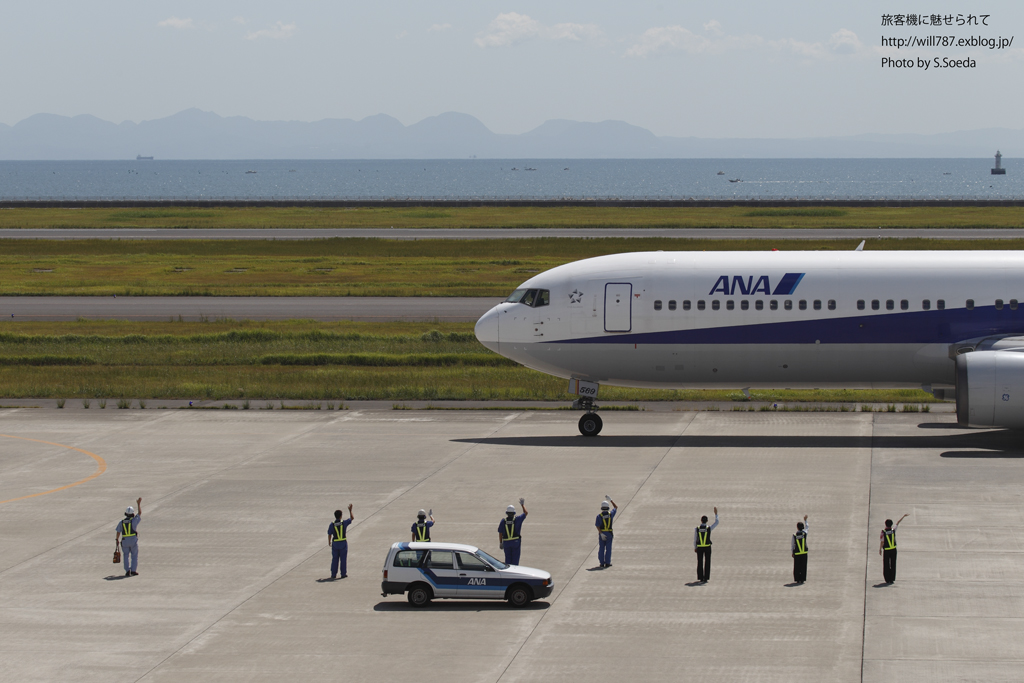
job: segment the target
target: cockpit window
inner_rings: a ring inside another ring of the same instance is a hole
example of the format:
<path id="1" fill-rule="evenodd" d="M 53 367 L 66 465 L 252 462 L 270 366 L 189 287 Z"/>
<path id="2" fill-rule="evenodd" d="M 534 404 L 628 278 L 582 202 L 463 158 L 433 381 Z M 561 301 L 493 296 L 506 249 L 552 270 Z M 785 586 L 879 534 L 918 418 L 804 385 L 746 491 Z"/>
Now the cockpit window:
<path id="1" fill-rule="evenodd" d="M 549 290 L 537 289 L 524 289 L 516 289 L 506 300 L 507 303 L 522 303 L 531 307 L 535 307 L 546 306 L 550 304 L 550 294 Z"/>

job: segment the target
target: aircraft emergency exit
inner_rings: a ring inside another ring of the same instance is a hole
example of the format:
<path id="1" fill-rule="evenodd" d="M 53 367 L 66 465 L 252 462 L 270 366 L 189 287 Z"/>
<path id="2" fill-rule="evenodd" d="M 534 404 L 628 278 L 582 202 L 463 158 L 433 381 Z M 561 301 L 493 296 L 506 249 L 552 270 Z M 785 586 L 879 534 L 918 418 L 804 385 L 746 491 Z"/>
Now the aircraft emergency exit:
<path id="1" fill-rule="evenodd" d="M 963 425 L 1024 428 L 1024 307 L 1024 251 L 858 252 L 646 252 L 603 256 L 566 264 L 532 277 L 476 322 L 476 336 L 486 347 L 525 366 L 569 380 L 570 392 L 579 396 L 573 405 L 585 411 L 578 424 L 583 435 L 597 435 L 603 426 L 595 402 L 600 385 L 655 388 L 922 388 L 939 398 L 956 396 L 958 421 Z"/>

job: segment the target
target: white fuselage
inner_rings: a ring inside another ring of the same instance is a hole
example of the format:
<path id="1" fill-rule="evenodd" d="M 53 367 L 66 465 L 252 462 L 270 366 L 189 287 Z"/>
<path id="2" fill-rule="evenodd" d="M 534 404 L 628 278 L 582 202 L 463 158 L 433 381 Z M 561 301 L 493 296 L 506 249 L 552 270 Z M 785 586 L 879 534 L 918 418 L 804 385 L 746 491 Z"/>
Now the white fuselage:
<path id="1" fill-rule="evenodd" d="M 476 335 L 485 346 L 528 367 L 557 376 L 620 386 L 664 388 L 733 387 L 737 388 L 842 387 L 847 388 L 953 386 L 956 377 L 951 345 L 973 339 L 1024 333 L 1024 310 L 1016 304 L 1024 299 L 1024 251 L 885 252 L 806 252 L 642 252 L 597 257 L 559 266 L 525 281 L 519 289 L 549 293 L 547 306 L 505 302 L 494 307 L 477 322 Z"/>

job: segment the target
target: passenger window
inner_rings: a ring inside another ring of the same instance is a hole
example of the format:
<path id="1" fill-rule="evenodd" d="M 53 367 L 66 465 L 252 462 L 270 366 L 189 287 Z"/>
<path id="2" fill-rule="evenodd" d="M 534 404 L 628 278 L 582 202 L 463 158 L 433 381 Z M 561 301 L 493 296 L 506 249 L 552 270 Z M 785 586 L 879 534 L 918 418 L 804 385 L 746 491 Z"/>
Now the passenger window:
<path id="1" fill-rule="evenodd" d="M 741 301 L 741 309 L 744 310 L 748 310 L 749 308 L 749 301 L 745 299 Z"/>
<path id="2" fill-rule="evenodd" d="M 894 310 L 895 308 L 895 304 L 894 300 L 887 300 L 886 303 L 886 310 Z"/>
<path id="3" fill-rule="evenodd" d="M 907 300 L 901 300 L 901 305 L 900 303 L 901 310 L 909 310 L 909 301 Z"/>
<path id="4" fill-rule="evenodd" d="M 425 563 L 426 566 L 432 569 L 454 569 L 452 551 L 442 551 L 433 550 L 427 551 L 429 555 Z"/>
<path id="5" fill-rule="evenodd" d="M 718 300 L 712 300 L 712 309 L 715 310 L 719 310 L 720 308 L 720 301 Z"/>
<path id="6" fill-rule="evenodd" d="M 655 300 L 653 306 L 655 311 L 659 311 L 662 310 L 662 301 L 660 300 Z"/>
<path id="7" fill-rule="evenodd" d="M 834 300 L 829 300 L 828 303 L 828 309 L 831 310 L 836 310 L 836 301 Z"/>
<path id="8" fill-rule="evenodd" d="M 880 304 L 879 300 L 872 300 L 871 305 L 872 310 L 879 310 L 880 306 Z"/>
<path id="9" fill-rule="evenodd" d="M 683 303 L 683 310 L 688 312 L 691 308 L 691 302 L 688 300 L 684 300 Z"/>
<path id="10" fill-rule="evenodd" d="M 668 310 L 673 311 L 677 310 L 677 302 L 674 300 L 669 300 L 668 303 Z"/>
<path id="11" fill-rule="evenodd" d="M 807 304 L 806 300 L 800 300 L 799 303 L 799 309 L 802 310 L 806 310 L 807 308 Z"/>
<path id="12" fill-rule="evenodd" d="M 764 301 L 759 299 L 755 301 L 755 309 L 759 311 L 764 309 Z"/>
<path id="13" fill-rule="evenodd" d="M 421 550 L 406 550 L 396 553 L 392 566 L 399 567 L 418 567 L 424 555 L 429 551 Z"/>
<path id="14" fill-rule="evenodd" d="M 821 301 L 819 300 L 814 300 L 813 305 L 813 309 L 816 310 L 821 310 Z"/>
<path id="15" fill-rule="evenodd" d="M 726 306 L 727 310 L 734 310 L 735 306 L 735 302 L 731 299 L 726 301 Z"/>
<path id="16" fill-rule="evenodd" d="M 925 310 L 930 310 L 931 306 L 930 300 L 926 299 L 922 301 L 922 309 Z"/>
<path id="17" fill-rule="evenodd" d="M 774 310 L 773 311 L 778 309 L 778 304 L 777 300 L 771 300 L 769 306 L 770 310 Z"/>
<path id="18" fill-rule="evenodd" d="M 965 304 L 967 310 L 973 310 L 974 308 L 974 300 L 972 299 L 968 299 Z"/>
<path id="19" fill-rule="evenodd" d="M 1017 310 L 1018 305 L 1018 301 L 1015 299 L 1011 299 L 1009 302 L 1009 306 L 1011 310 Z"/>
<path id="20" fill-rule="evenodd" d="M 858 300 L 857 303 L 857 309 L 860 310 L 865 310 L 865 301 L 863 300 Z"/>
<path id="21" fill-rule="evenodd" d="M 944 310 L 945 308 L 945 301 L 941 299 L 936 301 L 936 306 L 937 310 Z"/>
<path id="22" fill-rule="evenodd" d="M 456 554 L 461 569 L 477 571 L 491 571 L 494 569 L 482 560 L 471 553 L 461 552 L 457 552 Z"/>
<path id="23" fill-rule="evenodd" d="M 703 300 L 698 300 L 697 303 L 697 309 L 701 311 L 705 310 L 705 301 Z"/>
<path id="24" fill-rule="evenodd" d="M 996 310 L 1002 310 L 1003 308 L 1003 300 L 999 299 L 995 299 L 995 306 Z"/>
<path id="25" fill-rule="evenodd" d="M 793 306 L 793 304 L 792 300 L 785 300 L 784 303 L 784 309 L 787 310 L 792 310 Z"/>
<path id="26" fill-rule="evenodd" d="M 539 290 L 539 294 L 535 301 L 534 306 L 536 307 L 545 306 L 549 305 L 550 301 L 550 294 L 549 290 Z"/>

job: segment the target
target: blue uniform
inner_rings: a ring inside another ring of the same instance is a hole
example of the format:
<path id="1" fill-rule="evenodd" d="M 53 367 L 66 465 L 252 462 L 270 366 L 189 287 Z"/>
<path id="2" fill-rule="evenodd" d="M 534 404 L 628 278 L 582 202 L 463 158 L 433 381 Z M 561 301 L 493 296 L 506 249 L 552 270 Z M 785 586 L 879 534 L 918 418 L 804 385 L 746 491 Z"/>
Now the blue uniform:
<path id="1" fill-rule="evenodd" d="M 618 509 L 611 509 L 606 520 L 603 514 L 598 514 L 596 518 L 595 525 L 599 532 L 599 563 L 602 567 L 611 565 L 611 559 L 613 539 L 612 522 Z"/>
<path id="2" fill-rule="evenodd" d="M 124 567 L 126 572 L 136 572 L 138 561 L 138 544 L 137 527 L 141 520 L 141 513 L 140 513 L 131 518 L 126 518 L 116 524 L 115 531 L 121 533 L 121 547 Z"/>
<path id="3" fill-rule="evenodd" d="M 520 514 L 510 523 L 507 518 L 500 521 L 498 527 L 498 531 L 502 538 L 502 547 L 504 551 L 506 564 L 515 565 L 519 565 L 521 550 L 521 529 L 525 514 Z"/>
<path id="4" fill-rule="evenodd" d="M 340 531 L 336 522 L 329 523 L 328 532 L 332 539 L 331 545 L 332 549 L 331 576 L 332 579 L 339 575 L 344 578 L 347 574 L 347 552 L 348 548 L 347 539 L 347 529 L 353 520 L 351 518 L 340 522 Z M 339 537 L 346 540 L 338 540 Z"/>
<path id="5" fill-rule="evenodd" d="M 411 531 L 416 541 L 430 541 L 430 528 L 434 525 L 434 521 L 425 521 L 421 530 L 418 529 L 419 523 L 417 522 L 412 524 Z"/>

